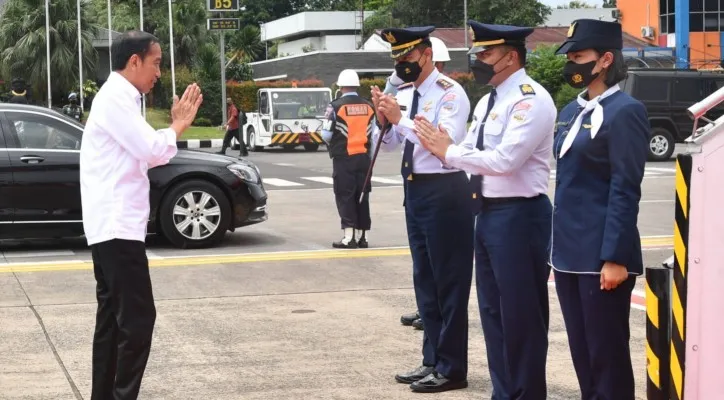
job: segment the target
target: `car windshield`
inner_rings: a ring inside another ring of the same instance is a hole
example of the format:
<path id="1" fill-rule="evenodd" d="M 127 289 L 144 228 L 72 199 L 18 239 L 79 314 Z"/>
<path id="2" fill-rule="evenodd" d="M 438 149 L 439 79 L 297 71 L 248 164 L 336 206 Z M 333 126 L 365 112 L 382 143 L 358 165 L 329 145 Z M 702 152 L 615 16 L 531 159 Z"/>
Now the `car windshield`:
<path id="1" fill-rule="evenodd" d="M 296 91 L 294 92 L 276 92 L 272 93 L 272 106 L 275 119 L 314 118 L 324 114 L 327 106 L 331 101 L 329 92 L 312 92 Z"/>

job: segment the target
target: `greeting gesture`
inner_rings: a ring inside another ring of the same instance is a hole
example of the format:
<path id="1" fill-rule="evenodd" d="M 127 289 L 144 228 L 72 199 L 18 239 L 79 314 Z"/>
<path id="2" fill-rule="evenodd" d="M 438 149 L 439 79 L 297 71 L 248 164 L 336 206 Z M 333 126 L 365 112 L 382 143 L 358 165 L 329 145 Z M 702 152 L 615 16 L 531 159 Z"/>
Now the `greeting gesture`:
<path id="1" fill-rule="evenodd" d="M 379 102 L 379 109 L 385 116 L 388 121 L 393 124 L 397 125 L 402 117 L 401 109 L 399 105 L 394 97 L 389 95 L 381 94 Z"/>
<path id="2" fill-rule="evenodd" d="M 190 127 L 194 120 L 198 110 L 203 100 L 200 88 L 196 83 L 188 85 L 180 100 L 178 96 L 174 96 L 173 103 L 171 111 L 172 123 L 171 127 L 177 132 L 177 136 L 180 136 L 182 132 Z"/>
<path id="3" fill-rule="evenodd" d="M 377 120 L 381 127 L 386 124 L 387 120 L 384 114 L 379 108 L 380 100 L 383 95 L 378 86 L 375 85 L 371 87 L 372 102 L 374 106 Z"/>
<path id="4" fill-rule="evenodd" d="M 415 117 L 414 123 L 415 127 L 414 130 L 424 147 L 442 161 L 444 161 L 449 146 L 453 144 L 453 141 L 444 127 L 440 126 L 436 128 L 423 116 L 420 115 Z"/>

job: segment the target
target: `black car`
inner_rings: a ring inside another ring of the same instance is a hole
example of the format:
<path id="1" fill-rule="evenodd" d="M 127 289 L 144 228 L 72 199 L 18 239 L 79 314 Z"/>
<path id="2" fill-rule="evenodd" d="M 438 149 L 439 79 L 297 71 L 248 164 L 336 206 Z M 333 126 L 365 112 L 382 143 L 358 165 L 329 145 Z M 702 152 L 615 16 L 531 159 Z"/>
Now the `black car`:
<path id="1" fill-rule="evenodd" d="M 651 128 L 651 134 L 649 148 L 649 160 L 656 161 L 662 161 L 669 160 L 675 149 L 675 143 L 682 143 L 693 134 L 693 120 L 688 116 L 687 109 L 710 95 L 724 85 L 724 74 L 718 72 L 691 70 L 661 69 L 630 69 L 627 77 L 620 85 L 621 89 L 643 103 L 646 107 Z M 724 106 L 720 105 L 711 110 L 707 117 L 715 119 L 724 114 Z"/>
<path id="2" fill-rule="evenodd" d="M 79 174 L 79 158 L 83 126 L 75 120 L 51 109 L 28 105 L 0 103 L 0 239 L 57 238 L 83 235 Z M 213 246 L 221 241 L 226 232 L 236 228 L 262 222 L 267 219 L 266 203 L 267 197 L 258 168 L 250 161 L 197 151 L 179 150 L 177 155 L 166 165 L 153 168 L 148 171 L 151 188 L 150 195 L 151 210 L 147 232 L 161 234 L 178 248 L 193 248 Z M 197 206 L 207 214 L 196 213 Z"/>

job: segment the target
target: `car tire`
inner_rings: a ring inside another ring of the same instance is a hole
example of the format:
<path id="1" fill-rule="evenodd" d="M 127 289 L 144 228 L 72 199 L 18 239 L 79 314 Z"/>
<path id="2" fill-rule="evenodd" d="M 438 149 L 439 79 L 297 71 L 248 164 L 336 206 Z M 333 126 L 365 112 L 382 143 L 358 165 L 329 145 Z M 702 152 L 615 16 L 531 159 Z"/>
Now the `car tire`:
<path id="1" fill-rule="evenodd" d="M 313 143 L 306 143 L 308 144 L 304 144 L 304 147 L 305 151 L 312 152 L 316 152 L 319 148 L 319 144 Z"/>
<path id="2" fill-rule="evenodd" d="M 675 149 L 675 141 L 673 136 L 668 129 L 660 127 L 654 127 L 651 131 L 648 153 L 649 159 L 651 161 L 666 161 L 670 159 Z"/>
<path id="3" fill-rule="evenodd" d="M 231 217 L 231 207 L 227 197 L 219 187 L 208 181 L 195 179 L 182 182 L 172 187 L 162 201 L 160 209 L 160 222 L 163 235 L 175 246 L 182 249 L 211 247 L 218 244 L 223 238 L 230 225 Z M 210 211 L 216 215 L 209 215 Z M 182 209 L 187 214 L 181 213 Z M 177 205 L 179 209 L 175 212 Z M 205 200 L 205 204 L 200 203 Z"/>

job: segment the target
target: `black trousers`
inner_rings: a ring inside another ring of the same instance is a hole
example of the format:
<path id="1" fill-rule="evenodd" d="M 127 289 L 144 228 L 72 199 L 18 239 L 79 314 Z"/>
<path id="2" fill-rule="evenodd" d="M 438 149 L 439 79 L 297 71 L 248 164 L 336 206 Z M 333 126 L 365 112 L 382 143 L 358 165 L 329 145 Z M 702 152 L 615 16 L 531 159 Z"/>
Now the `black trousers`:
<path id="1" fill-rule="evenodd" d="M 150 351 L 156 313 L 144 242 L 115 239 L 97 244 L 91 246 L 95 277 L 97 284 L 96 294 L 98 305 L 93 343 L 92 368 L 92 389 L 91 400 L 124 400 L 137 399 Z"/>
<path id="2" fill-rule="evenodd" d="M 341 219 L 341 228 L 352 228 L 360 230 L 370 230 L 371 226 L 371 221 L 369 203 L 369 193 L 372 185 L 368 185 L 361 203 L 359 201 L 363 188 L 367 172 L 371 161 L 368 154 L 356 154 L 358 155 L 333 157 L 333 186 L 338 212 Z"/>
<path id="3" fill-rule="evenodd" d="M 226 131 L 222 144 L 222 151 L 225 151 L 229 146 L 230 148 L 232 138 L 236 138 L 240 145 L 240 154 L 246 154 L 247 150 L 244 142 L 243 135 L 240 134 L 240 129 L 236 129 L 230 129 Z"/>

